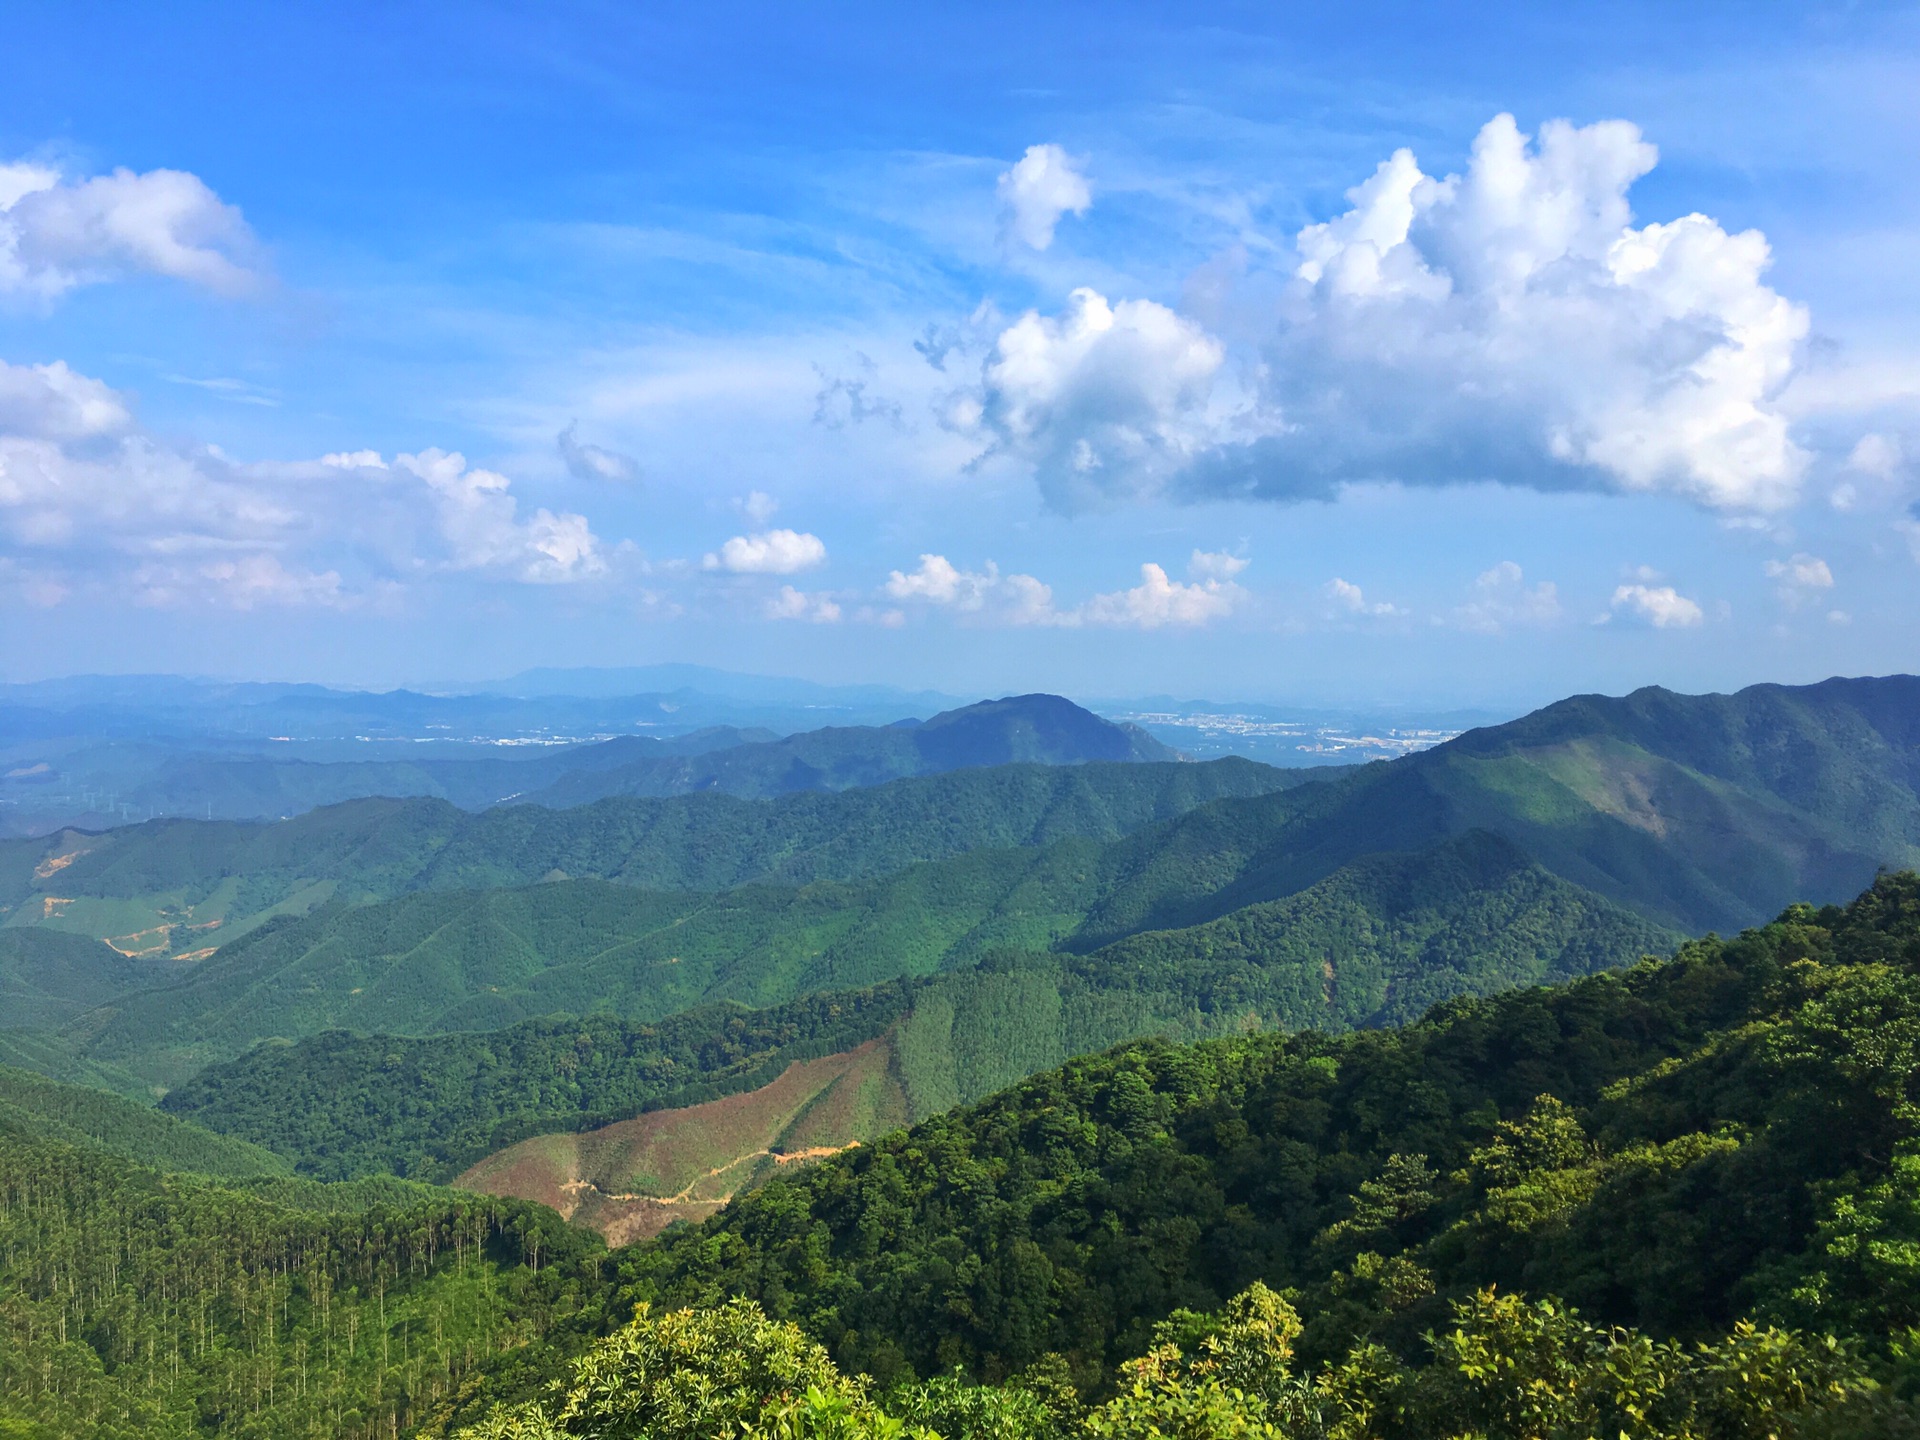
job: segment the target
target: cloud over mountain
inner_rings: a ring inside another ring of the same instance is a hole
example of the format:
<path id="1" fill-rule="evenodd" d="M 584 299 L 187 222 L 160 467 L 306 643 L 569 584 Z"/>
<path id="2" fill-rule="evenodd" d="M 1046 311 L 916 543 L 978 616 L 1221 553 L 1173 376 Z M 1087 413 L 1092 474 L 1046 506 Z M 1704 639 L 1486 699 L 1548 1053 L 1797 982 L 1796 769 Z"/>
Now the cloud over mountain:
<path id="1" fill-rule="evenodd" d="M 1627 193 L 1656 163 L 1657 152 L 1629 122 L 1547 123 L 1531 138 L 1504 114 L 1481 129 L 1465 174 L 1433 178 L 1403 148 L 1350 192 L 1348 212 L 1300 231 L 1278 304 L 1267 303 L 1221 338 L 1159 304 L 1076 290 L 1058 317 L 1031 311 L 1002 332 L 982 371 L 979 412 L 992 449 L 1024 460 L 1057 507 L 1156 493 L 1291 500 L 1329 496 L 1344 482 L 1388 480 L 1417 486 L 1492 481 L 1523 487 L 1669 493 L 1717 510 L 1769 510 L 1792 502 L 1809 461 L 1775 400 L 1793 372 L 1808 313 L 1764 284 L 1770 248 L 1758 230 L 1732 234 L 1701 213 L 1635 227 Z"/>

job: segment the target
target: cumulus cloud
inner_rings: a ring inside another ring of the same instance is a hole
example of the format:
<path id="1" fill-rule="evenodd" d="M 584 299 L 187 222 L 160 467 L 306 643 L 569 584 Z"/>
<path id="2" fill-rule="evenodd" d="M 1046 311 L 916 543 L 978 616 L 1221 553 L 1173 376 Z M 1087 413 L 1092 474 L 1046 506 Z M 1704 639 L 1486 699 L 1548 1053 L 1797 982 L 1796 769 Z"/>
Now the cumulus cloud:
<path id="1" fill-rule="evenodd" d="M 1229 495 L 1285 500 L 1330 496 L 1349 481 L 1443 484 L 1490 481 L 1529 487 L 1671 494 L 1724 511 L 1775 509 L 1795 499 L 1808 462 L 1778 401 L 1808 327 L 1807 313 L 1764 283 L 1770 248 L 1758 230 L 1732 234 L 1701 213 L 1635 226 L 1627 195 L 1658 155 L 1633 124 L 1548 122 L 1534 140 L 1503 114 L 1481 129 L 1465 174 L 1433 178 L 1403 149 L 1350 192 L 1347 212 L 1301 231 L 1279 306 L 1236 315 L 1235 404 L 1215 393 L 1227 352 L 1217 338 L 1160 306 L 1077 291 L 1059 318 L 1028 314 L 1003 333 L 983 372 L 979 410 L 994 447 L 1027 460 L 1050 496 Z"/>
<path id="2" fill-rule="evenodd" d="M 1206 578 L 1189 584 L 1171 580 L 1160 564 L 1146 563 L 1141 566 L 1141 584 L 1129 590 L 1094 596 L 1082 608 L 1081 615 L 1086 624 L 1146 629 L 1155 629 L 1167 626 L 1196 627 L 1233 613 L 1246 594 L 1236 583 Z"/>
<path id="3" fill-rule="evenodd" d="M 1684 628 L 1700 626 L 1704 618 L 1701 606 L 1695 601 L 1678 593 L 1672 586 L 1652 586 L 1641 582 L 1617 586 L 1610 600 L 1611 614 L 1635 619 L 1657 628 Z"/>
<path id="4" fill-rule="evenodd" d="M 703 568 L 738 574 L 793 574 L 824 564 L 828 553 L 823 542 L 814 534 L 786 529 L 776 529 L 728 539 L 718 550 L 703 557 Z"/>
<path id="5" fill-rule="evenodd" d="M 990 560 L 982 571 L 962 571 L 942 555 L 923 552 L 916 569 L 910 572 L 892 570 L 884 588 L 887 596 L 900 601 L 920 601 L 939 606 L 949 606 L 961 611 L 976 612 L 984 607 L 989 597 L 999 590 L 1002 581 L 997 568 Z"/>
<path id="6" fill-rule="evenodd" d="M 1904 449 L 1898 437 L 1870 431 L 1859 438 L 1848 457 L 1847 467 L 1862 474 L 1883 480 L 1895 478 L 1905 462 Z"/>
<path id="7" fill-rule="evenodd" d="M 1776 591 L 1781 602 L 1789 609 L 1797 610 L 1820 597 L 1821 593 L 1833 589 L 1835 582 L 1830 568 L 1824 559 L 1803 552 L 1796 553 L 1786 560 L 1769 560 L 1764 567 L 1767 576 L 1776 582 Z"/>
<path id="8" fill-rule="evenodd" d="M 259 285 L 258 244 L 237 208 L 226 204 L 194 174 L 165 169 L 138 174 L 126 169 L 74 181 L 49 166 L 17 163 L 0 166 L 0 294 L 15 293 L 51 300 L 78 286 L 146 273 L 172 277 L 226 295 L 243 295 Z"/>
<path id="9" fill-rule="evenodd" d="M 1391 617 L 1406 614 L 1404 610 L 1388 602 L 1369 602 L 1362 587 L 1343 578 L 1335 577 L 1322 587 L 1322 594 L 1336 612 L 1356 616 Z"/>
<path id="10" fill-rule="evenodd" d="M 950 609 L 956 613 L 979 616 L 986 622 L 1013 626 L 1154 628 L 1202 625 L 1232 613 L 1249 597 L 1231 578 L 1247 565 L 1242 558 L 1195 550 L 1190 568 L 1191 582 L 1172 580 L 1160 564 L 1143 563 L 1138 587 L 1095 595 L 1079 606 L 1057 609 L 1052 588 L 1031 574 L 1002 574 L 990 560 L 978 571 L 961 569 L 940 554 L 922 554 L 914 571 L 892 570 L 883 590 L 893 600 Z"/>
<path id="11" fill-rule="evenodd" d="M 1189 573 L 1198 578 L 1224 581 L 1231 580 L 1250 564 L 1249 558 L 1226 552 L 1207 552 L 1196 548 L 1191 555 L 1189 563 Z"/>
<path id="12" fill-rule="evenodd" d="M 442 534 L 451 546 L 451 562 L 454 568 L 500 570 L 532 583 L 564 582 L 602 573 L 607 567 L 598 542 L 583 515 L 538 509 L 530 519 L 522 521 L 507 477 L 491 470 L 469 469 L 462 454 L 430 449 L 415 455 L 397 455 L 393 468 L 419 478 L 435 499 Z"/>
<path id="13" fill-rule="evenodd" d="M 1090 288 L 1074 290 L 1064 314 L 1052 319 L 1030 311 L 1001 334 L 984 366 L 982 391 L 966 415 L 989 437 L 991 450 L 1018 456 L 1033 467 L 1050 501 L 1071 510 L 1105 497 L 1152 491 L 1189 464 L 1210 440 L 1204 407 L 1209 388 L 1226 355 L 1223 346 L 1199 327 L 1156 302 L 1135 299 L 1112 304 Z"/>
<path id="14" fill-rule="evenodd" d="M 15 366 L 0 360 L 0 435 L 61 442 L 79 440 L 121 433 L 132 426 L 133 417 L 120 396 L 101 381 L 73 372 L 62 360 L 45 365 Z"/>
<path id="15" fill-rule="evenodd" d="M 999 177 L 997 191 L 1002 209 L 1004 235 L 1042 252 L 1051 246 L 1059 220 L 1068 213 L 1082 217 L 1091 206 L 1092 192 L 1076 160 L 1055 144 L 1040 144 L 1029 147 L 1020 161 Z"/>
<path id="16" fill-rule="evenodd" d="M 574 478 L 619 483 L 633 483 L 640 478 L 640 465 L 632 457 L 593 444 L 582 442 L 577 438 L 578 421 L 569 424 L 556 438 L 557 447 L 569 472 Z"/>
<path id="17" fill-rule="evenodd" d="M 834 623 L 842 620 L 842 608 L 833 598 L 823 592 L 810 594 L 802 591 L 791 585 L 785 585 L 766 603 L 765 612 L 770 619 L 801 620 L 816 623 Z"/>
<path id="18" fill-rule="evenodd" d="M 1453 611 L 1453 621 L 1463 628 L 1486 633 L 1497 633 L 1512 627 L 1549 625 L 1561 618 L 1562 610 L 1555 584 L 1544 581 L 1527 587 L 1522 568 L 1515 562 L 1503 561 L 1476 577 L 1468 600 Z"/>
<path id="19" fill-rule="evenodd" d="M 400 580 L 448 571 L 480 571 L 501 579 L 551 583 L 589 578 L 608 569 L 600 544 L 583 516 L 540 509 L 523 518 L 506 478 L 434 449 L 386 461 L 369 449 L 300 462 L 237 462 L 211 446 L 184 445 L 155 437 L 140 426 L 123 395 L 57 362 L 46 366 L 0 366 L 0 538 L 36 559 L 29 569 L 42 596 L 97 582 L 151 604 L 207 602 L 237 606 L 354 604 L 385 593 Z"/>

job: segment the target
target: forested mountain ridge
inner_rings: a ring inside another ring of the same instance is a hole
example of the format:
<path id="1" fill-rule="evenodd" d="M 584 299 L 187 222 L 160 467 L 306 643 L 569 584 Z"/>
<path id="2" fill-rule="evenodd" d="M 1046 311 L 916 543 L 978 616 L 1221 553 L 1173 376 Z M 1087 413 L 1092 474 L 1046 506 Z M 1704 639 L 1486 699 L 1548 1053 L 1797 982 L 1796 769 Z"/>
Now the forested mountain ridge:
<path id="1" fill-rule="evenodd" d="M 1144 1041 L 1084 1059 L 740 1197 L 708 1223 L 624 1254 L 627 1294 L 669 1306 L 746 1295 L 807 1328 L 844 1363 L 886 1377 L 964 1367 L 991 1378 L 1060 1352 L 1088 1377 L 1153 1342 L 1155 1323 L 1181 1308 L 1211 1309 L 1256 1279 L 1290 1290 L 1307 1321 L 1301 1352 L 1322 1359 L 1369 1339 L 1410 1360 L 1449 1304 L 1489 1285 L 1564 1296 L 1592 1319 L 1688 1339 L 1722 1332 L 1746 1314 L 1840 1335 L 1897 1368 L 1905 1328 L 1920 1323 L 1920 1224 L 1909 1194 L 1920 1135 L 1920 876 L 1887 876 L 1846 908 L 1797 906 L 1738 938 L 1692 941 L 1671 958 L 1546 989 L 1450 1002 L 1404 1030 L 1264 1035 L 1184 1046 Z"/>
<path id="2" fill-rule="evenodd" d="M 1920 864 L 1920 678 L 1895 676 L 1798 687 L 1756 686 L 1733 695 L 1685 696 L 1651 687 L 1624 698 L 1576 697 L 1505 725 L 1480 729 L 1399 761 L 1369 765 L 1330 785 L 1207 806 L 1109 847 L 1110 898 L 1090 915 L 1072 944 L 1095 946 L 1139 929 L 1185 925 L 1300 889 L 1361 854 L 1418 849 L 1474 828 L 1501 834 L 1555 874 L 1691 932 L 1753 924 L 1798 897 L 1838 901 L 1868 883 L 1880 867 Z"/>
<path id="3" fill-rule="evenodd" d="M 307 1036 L 329 1028 L 407 1034 L 492 1029 L 557 1011 L 598 1012 L 648 1022 L 721 998 L 760 1008 L 811 994 L 966 968 L 997 952 L 1044 952 L 1072 933 L 1103 893 L 1102 849 L 1078 839 L 1039 849 L 977 852 L 858 885 L 743 886 L 715 895 L 655 892 L 601 882 L 563 881 L 515 890 L 431 893 L 277 922 L 224 947 L 174 980 L 83 1015 L 67 1027 L 85 1054 L 170 1085 L 261 1040 Z M 1621 908 L 1552 879 L 1495 836 L 1467 836 L 1394 863 L 1360 862 L 1270 912 L 1241 917 L 1245 935 L 1231 943 L 1206 929 L 1171 939 L 1125 983 L 1154 993 L 1146 1005 L 1116 997 L 1086 1038 L 1096 1045 L 1169 1022 L 1193 1007 L 1220 1008 L 1226 995 L 1189 996 L 1180 973 L 1215 975 L 1211 962 L 1226 955 L 1258 980 L 1242 1008 L 1275 1023 L 1375 1023 L 1396 1014 L 1400 996 L 1459 992 L 1626 961 L 1672 937 Z M 1519 896 L 1543 909 L 1540 925 L 1508 927 L 1486 919 Z M 1085 966 L 1081 989 L 1098 992 L 1110 969 Z M 1417 909 L 1431 900 L 1418 925 L 1398 930 L 1395 917 Z M 1451 947 L 1428 954 L 1426 933 L 1454 936 Z M 1027 1070 L 1062 1059 L 1070 1050 L 1044 1053 Z"/>
<path id="4" fill-rule="evenodd" d="M 886 1038 L 910 1118 L 923 1118 L 1086 1052 L 1147 1032 L 1189 1038 L 1274 1026 L 1340 1029 L 1412 1019 L 1435 999 L 1592 972 L 1668 948 L 1676 938 L 1545 873 L 1496 837 L 1478 834 L 1417 855 L 1374 857 L 1346 868 L 1305 892 L 1188 931 L 1147 933 L 1085 956 L 997 950 L 976 967 L 859 990 L 811 994 L 763 1011 L 710 1006 L 652 1021 L 601 1015 L 533 1020 L 502 1030 L 463 1035 L 321 1035 L 294 1045 L 266 1045 L 194 1075 L 162 1101 L 168 1111 L 268 1147 L 323 1179 L 387 1172 L 443 1181 L 496 1149 L 545 1130 L 585 1131 L 655 1107 L 683 1106 L 771 1083 L 787 1066 Z M 583 995 L 605 992 L 575 977 Z"/>
<path id="5" fill-rule="evenodd" d="M 59 1082 L 0 1063 L 0 1145 L 30 1141 L 53 1141 L 93 1148 L 160 1169 L 226 1177 L 281 1176 L 292 1173 L 292 1166 L 284 1159 L 248 1143 L 209 1131 L 122 1096 L 90 1087 Z"/>
<path id="6" fill-rule="evenodd" d="M 790 884 L 867 878 L 977 849 L 1040 845 L 1072 836 L 1109 840 L 1219 798 L 1287 788 L 1341 772 L 1287 771 L 1230 758 L 1201 764 L 1015 765 L 956 771 L 864 789 L 750 800 L 714 793 L 656 799 L 616 798 L 568 810 L 514 804 L 473 814 L 431 799 L 369 799 L 321 809 L 273 824 L 164 820 L 96 834 L 71 832 L 37 841 L 0 841 L 0 901 L 9 927 L 33 924 L 189 954 L 280 911 L 300 912 L 327 899 L 378 900 L 418 891 L 525 885 L 555 876 L 598 878 L 662 889 L 719 890 L 759 880 Z"/>

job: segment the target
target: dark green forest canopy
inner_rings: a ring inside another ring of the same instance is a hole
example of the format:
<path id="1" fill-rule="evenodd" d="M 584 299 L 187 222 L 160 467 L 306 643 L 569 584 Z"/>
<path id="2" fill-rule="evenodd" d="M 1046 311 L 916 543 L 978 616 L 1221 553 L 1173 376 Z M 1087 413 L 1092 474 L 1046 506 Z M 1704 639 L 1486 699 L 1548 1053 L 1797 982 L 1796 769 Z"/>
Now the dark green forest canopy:
<path id="1" fill-rule="evenodd" d="M 1586 974 L 1666 949 L 1678 938 L 1547 874 L 1496 837 L 1477 833 L 1416 856 L 1378 856 L 1345 868 L 1306 892 L 1185 931 L 1145 934 L 1082 957 L 998 950 L 966 970 L 863 990 L 822 993 L 758 1011 L 709 1006 L 653 1022 L 601 1016 L 541 1019 L 489 1033 L 411 1037 L 328 1034 L 293 1045 L 268 1045 L 203 1071 L 167 1095 L 167 1110 L 271 1148 L 324 1179 L 387 1171 L 444 1181 L 500 1146 L 544 1130 L 587 1129 L 661 1105 L 691 1103 L 765 1083 L 792 1061 L 831 1053 L 891 1031 L 896 1063 L 915 1119 L 973 1100 L 1076 1054 L 1149 1032 L 1188 1038 L 1268 1027 L 1344 1029 L 1413 1019 L 1437 999 Z M 671 943 L 692 956 L 693 939 L 682 930 Z"/>
<path id="2" fill-rule="evenodd" d="M 1257 1278 L 1292 1291 L 1308 1320 L 1307 1353 L 1335 1357 L 1369 1334 L 1410 1352 L 1451 1300 L 1489 1283 L 1567 1297 L 1594 1319 L 1680 1336 L 1722 1331 L 1740 1314 L 1774 1316 L 1880 1348 L 1920 1320 L 1920 1216 L 1911 1197 L 1920 1166 L 1920 877 L 1886 876 L 1846 909 L 1797 906 L 1755 932 L 1688 943 L 1672 958 L 1555 987 L 1450 1003 L 1403 1030 L 1258 1036 L 1183 1046 L 1148 1041 L 1087 1058 L 738 1199 L 714 1220 L 626 1254 L 628 1295 L 677 1305 L 748 1295 L 820 1336 L 841 1362 L 887 1376 L 965 1366 L 993 1378 L 1057 1350 L 1095 1368 L 1146 1348 L 1153 1324 L 1180 1307 L 1210 1310 Z"/>

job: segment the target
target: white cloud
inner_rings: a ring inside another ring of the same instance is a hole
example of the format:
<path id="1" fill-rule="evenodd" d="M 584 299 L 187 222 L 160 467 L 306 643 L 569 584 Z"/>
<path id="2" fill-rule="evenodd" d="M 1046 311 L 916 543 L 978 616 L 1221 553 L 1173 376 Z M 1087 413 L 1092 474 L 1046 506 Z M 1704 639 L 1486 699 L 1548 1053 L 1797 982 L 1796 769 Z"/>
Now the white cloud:
<path id="1" fill-rule="evenodd" d="M 451 547 L 453 568 L 499 570 L 531 583 L 565 582 L 603 573 L 607 564 L 584 516 L 538 509 L 530 520 L 520 521 L 507 476 L 483 469 L 468 469 L 463 455 L 430 449 L 415 455 L 396 455 L 392 468 L 417 476 L 434 495 L 442 534 Z"/>
<path id="2" fill-rule="evenodd" d="M 1478 576 L 1474 582 L 1469 599 L 1453 611 L 1454 622 L 1464 628 L 1485 633 L 1496 633 L 1515 626 L 1541 626 L 1553 624 L 1561 617 L 1562 611 L 1555 584 L 1543 581 L 1530 587 L 1526 585 L 1522 568 L 1515 562 L 1503 561 Z"/>
<path id="3" fill-rule="evenodd" d="M 1079 624 L 1079 615 L 1054 610 L 1051 588 L 1031 575 L 1017 573 L 1002 576 L 996 564 L 989 559 L 979 571 L 959 569 L 943 555 L 927 553 L 919 556 L 919 565 L 911 572 L 893 570 L 883 588 L 887 596 L 896 601 L 948 608 L 960 614 L 979 615 L 991 622 L 1014 626 L 1051 626 Z"/>
<path id="4" fill-rule="evenodd" d="M 1189 584 L 1171 580 L 1160 565 L 1148 562 L 1141 566 L 1142 584 L 1131 589 L 1092 597 L 1079 612 L 1085 624 L 1147 629 L 1169 626 L 1195 627 L 1228 615 L 1246 598 L 1246 592 L 1229 581 L 1208 579 Z"/>
<path id="5" fill-rule="evenodd" d="M 184 565 L 152 563 L 139 567 L 132 576 L 132 589 L 142 605 L 172 607 L 216 597 L 233 609 L 250 610 L 266 606 L 289 607 L 352 608 L 357 598 L 344 591 L 341 575 L 335 570 L 317 572 L 288 569 L 273 553 L 259 553 L 231 559 L 219 559 Z"/>
<path id="6" fill-rule="evenodd" d="M 891 571 L 884 588 L 889 597 L 902 601 L 916 600 L 969 612 L 979 611 L 1001 584 L 998 568 L 990 560 L 980 572 L 962 571 L 940 554 L 924 553 L 919 558 L 919 566 L 913 572 Z"/>
<path id="7" fill-rule="evenodd" d="M 791 585 L 783 585 L 775 596 L 766 603 L 765 612 L 769 618 L 799 620 L 815 623 L 835 623 L 842 619 L 842 608 L 826 593 L 808 594 Z"/>
<path id="8" fill-rule="evenodd" d="M 754 490 L 744 497 L 736 498 L 730 502 L 732 508 L 746 518 L 751 524 L 764 527 L 779 508 L 778 502 L 766 492 Z"/>
<path id="9" fill-rule="evenodd" d="M 1905 459 L 1904 450 L 1898 437 L 1870 431 L 1859 439 L 1850 453 L 1846 463 L 1848 468 L 1877 479 L 1886 480 L 1894 478 L 1901 468 Z"/>
<path id="10" fill-rule="evenodd" d="M 1033 249 L 1043 251 L 1051 246 L 1058 221 L 1067 213 L 1082 217 L 1091 206 L 1092 192 L 1076 161 L 1056 144 L 1040 144 L 1029 147 L 1020 161 L 999 177 L 997 191 L 1002 207 L 1005 233 Z"/>
<path id="11" fill-rule="evenodd" d="M 1336 610 L 1354 615 L 1389 617 L 1405 614 L 1403 610 L 1387 602 L 1368 602 L 1362 587 L 1339 577 L 1335 577 L 1322 587 L 1322 593 Z"/>
<path id="12" fill-rule="evenodd" d="M 260 284 L 256 241 L 237 208 L 226 204 L 194 174 L 161 169 L 140 174 L 124 169 L 88 179 L 68 180 L 54 169 L 30 164 L 0 165 L 0 294 L 11 292 L 50 300 L 76 287 L 143 272 L 171 277 L 226 295 L 246 294 Z"/>
<path id="13" fill-rule="evenodd" d="M 1806 553 L 1796 553 L 1787 560 L 1769 560 L 1764 567 L 1766 575 L 1777 582 L 1777 594 L 1787 608 L 1797 610 L 1834 586 L 1834 578 L 1826 561 Z"/>
<path id="14" fill-rule="evenodd" d="M 1104 496 L 1152 491 L 1190 462 L 1209 438 L 1203 410 L 1214 377 L 1224 361 L 1224 347 L 1194 324 L 1154 301 L 1132 300 L 1111 304 L 1094 290 L 1075 289 L 1062 316 L 1050 319 L 1031 311 L 1002 332 L 983 369 L 978 422 L 992 438 L 992 450 L 1012 454 L 1032 465 L 1046 494 L 1058 507 L 1072 509 Z"/>
<path id="15" fill-rule="evenodd" d="M 101 381 L 74 372 L 61 360 L 46 365 L 14 366 L 0 360 L 0 435 L 63 442 L 94 438 L 124 432 L 132 426 L 132 416 L 121 397 Z"/>
<path id="16" fill-rule="evenodd" d="M 637 461 L 627 455 L 577 440 L 578 421 L 569 424 L 556 438 L 557 447 L 570 474 L 578 479 L 632 484 L 640 478 L 640 467 Z"/>
<path id="17" fill-rule="evenodd" d="M 1671 586 L 1652 586 L 1637 583 L 1617 586 L 1610 601 L 1612 612 L 1638 619 L 1656 628 L 1682 628 L 1699 626 L 1704 618 L 1700 605 L 1692 599 L 1681 595 Z"/>
<path id="18" fill-rule="evenodd" d="M 777 529 L 744 536 L 735 536 L 726 541 L 716 553 L 708 553 L 703 560 L 703 568 L 739 574 L 793 574 L 823 564 L 828 556 L 823 542 L 813 534 L 786 529 Z"/>
<path id="19" fill-rule="evenodd" d="M 1149 629 L 1171 626 L 1197 626 L 1232 613 L 1248 598 L 1247 591 L 1227 578 L 1245 566 L 1246 561 L 1195 550 L 1191 571 L 1197 577 L 1191 584 L 1172 580 L 1162 566 L 1150 562 L 1141 566 L 1142 583 L 1130 589 L 1096 595 L 1069 610 L 1055 608 L 1052 588 L 1031 574 L 1002 574 L 990 560 L 980 571 L 963 570 L 939 554 L 923 554 L 912 572 L 892 571 L 883 589 L 892 600 L 946 608 L 1000 625 L 1075 628 L 1085 625 Z"/>
<path id="20" fill-rule="evenodd" d="M 533 583 L 580 580 L 606 572 L 606 559 L 584 516 L 541 509 L 523 519 L 505 476 L 467 468 L 462 457 L 429 450 L 387 463 L 373 450 L 336 453 L 312 462 L 236 462 L 214 447 L 165 442 L 140 428 L 123 395 L 59 363 L 34 367 L 0 366 L 0 538 L 43 557 L 32 570 L 41 594 L 96 583 L 154 604 L 209 602 L 244 607 L 269 604 L 347 605 L 384 592 L 399 580 L 446 571 L 475 571 Z"/>
<path id="21" fill-rule="evenodd" d="M 1345 482 L 1392 481 L 1416 486 L 1473 482 L 1672 494 L 1716 510 L 1769 510 L 1793 502 L 1809 462 L 1779 401 L 1808 328 L 1807 312 L 1763 283 L 1771 252 L 1759 231 L 1731 234 L 1700 213 L 1635 227 L 1627 193 L 1658 157 L 1634 125 L 1546 123 L 1534 142 L 1505 114 L 1482 128 L 1465 174 L 1433 178 L 1403 149 L 1349 193 L 1349 211 L 1297 234 L 1296 260 L 1279 301 L 1220 306 L 1243 361 L 1233 372 L 1244 395 L 1228 410 L 1214 392 L 1227 353 L 1220 340 L 1161 306 L 1078 291 L 1057 320 L 1030 314 L 1004 333 L 982 379 L 982 422 L 1000 449 L 1028 461 L 1054 501 L 1160 492 L 1289 500 L 1331 496 Z"/>
<path id="22" fill-rule="evenodd" d="M 1207 552 L 1196 548 L 1192 553 L 1189 563 L 1189 574 L 1199 579 L 1231 580 L 1245 569 L 1250 562 L 1247 557 L 1235 555 L 1229 552 Z"/>

